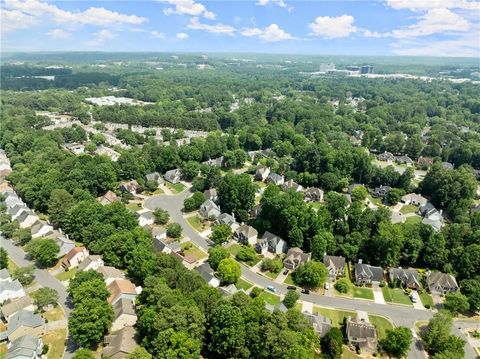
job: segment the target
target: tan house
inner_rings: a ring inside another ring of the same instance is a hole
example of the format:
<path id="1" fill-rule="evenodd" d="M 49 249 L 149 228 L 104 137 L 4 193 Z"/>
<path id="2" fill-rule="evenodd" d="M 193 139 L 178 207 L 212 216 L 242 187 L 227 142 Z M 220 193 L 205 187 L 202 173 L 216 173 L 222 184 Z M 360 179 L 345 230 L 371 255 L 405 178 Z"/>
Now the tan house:
<path id="1" fill-rule="evenodd" d="M 120 270 L 114 267 L 110 266 L 101 266 L 95 270 L 101 274 L 103 274 L 102 275 L 107 286 L 115 280 L 118 279 L 125 279 L 125 273 Z"/>
<path id="2" fill-rule="evenodd" d="M 111 305 L 115 305 L 118 301 L 122 299 L 126 299 L 134 301 L 137 294 L 141 291 L 141 286 L 139 291 L 134 285 L 131 281 L 124 279 L 114 279 L 107 287 L 110 294 L 108 301 Z"/>
<path id="3" fill-rule="evenodd" d="M 377 349 L 378 340 L 376 331 L 375 326 L 368 322 L 368 316 L 361 317 L 359 314 L 356 318 L 353 319 L 349 317 L 347 318 L 346 331 L 347 336 L 349 344 L 358 348 L 363 352 L 374 353 Z"/>
<path id="4" fill-rule="evenodd" d="M 107 357 L 110 359 L 122 359 L 124 358 L 134 351 L 137 346 L 138 346 L 135 340 L 135 330 L 132 326 L 128 326 L 112 334 L 105 337 L 104 342 L 104 348 L 102 353 L 102 357 Z"/>
<path id="5" fill-rule="evenodd" d="M 109 190 L 104 195 L 97 198 L 97 201 L 101 203 L 103 205 L 112 204 L 110 203 L 116 202 L 121 200 L 122 199 L 113 192 Z"/>
<path id="6" fill-rule="evenodd" d="M 288 250 L 287 255 L 284 261 L 284 267 L 290 270 L 294 270 L 304 263 L 308 262 L 311 258 L 311 253 L 304 253 L 300 248 L 296 247 L 295 247 Z"/>
<path id="7" fill-rule="evenodd" d="M 3 305 L 1 309 L 2 316 L 8 323 L 11 317 L 15 314 L 21 310 L 26 310 L 32 312 L 36 309 L 30 296 L 26 295 L 22 297 L 9 302 Z"/>
<path id="8" fill-rule="evenodd" d="M 89 254 L 88 250 L 84 247 L 75 247 L 67 253 L 64 257 L 62 261 L 62 265 L 65 270 L 68 270 L 72 268 L 76 267 L 82 262 L 89 256 Z"/>
<path id="9" fill-rule="evenodd" d="M 7 331 L 0 333 L 0 340 L 8 339 L 10 342 L 15 340 L 25 335 L 37 336 L 38 337 L 43 335 L 45 331 L 45 323 L 43 318 L 39 315 L 27 310 L 22 309 L 16 313 L 11 316 L 8 325 Z"/>
<path id="10" fill-rule="evenodd" d="M 111 330 L 116 331 L 128 326 L 134 326 L 137 321 L 137 315 L 136 315 L 134 302 L 128 299 L 121 299 L 113 306 L 114 314 L 114 320 L 112 324 Z"/>
<path id="11" fill-rule="evenodd" d="M 78 270 L 82 271 L 95 270 L 96 270 L 104 265 L 103 259 L 98 255 L 90 255 L 85 258 L 85 260 L 81 262 L 78 266 Z"/>

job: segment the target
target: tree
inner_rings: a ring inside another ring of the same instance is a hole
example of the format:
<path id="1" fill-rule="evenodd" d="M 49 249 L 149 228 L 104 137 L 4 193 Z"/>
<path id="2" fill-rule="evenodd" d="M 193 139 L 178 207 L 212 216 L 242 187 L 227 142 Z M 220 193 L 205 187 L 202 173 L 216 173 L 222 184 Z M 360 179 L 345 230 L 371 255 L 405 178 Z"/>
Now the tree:
<path id="1" fill-rule="evenodd" d="M 250 176 L 247 174 L 236 175 L 229 173 L 223 177 L 218 187 L 218 200 L 223 212 L 234 214 L 239 221 L 246 221 L 248 218 L 248 212 L 253 206 L 255 202 L 255 195 L 256 189 Z"/>
<path id="2" fill-rule="evenodd" d="M 459 292 L 450 292 L 445 295 L 444 306 L 444 308 L 448 310 L 454 316 L 460 313 L 467 311 L 469 308 L 468 298 L 464 295 Z"/>
<path id="3" fill-rule="evenodd" d="M 218 224 L 220 225 L 216 225 L 212 228 L 212 232 L 210 237 L 213 242 L 217 245 L 221 245 L 221 244 L 226 242 L 229 241 L 232 235 L 232 231 L 230 226 L 226 224 Z"/>
<path id="4" fill-rule="evenodd" d="M 74 277 L 70 280 L 68 288 L 68 293 L 72 296 L 73 296 L 75 292 L 83 283 L 90 282 L 96 282 L 103 281 L 104 279 L 101 273 L 98 272 L 94 270 L 87 270 L 89 271 L 84 271 L 76 273 Z"/>
<path id="5" fill-rule="evenodd" d="M 155 192 L 157 190 L 158 186 L 158 182 L 155 180 L 147 180 L 145 184 L 145 189 L 150 192 Z"/>
<path id="6" fill-rule="evenodd" d="M 12 278 L 17 280 L 24 286 L 28 285 L 32 283 L 34 279 L 34 273 L 35 269 L 34 266 L 29 266 L 27 267 L 20 267 L 14 270 L 12 274 Z"/>
<path id="7" fill-rule="evenodd" d="M 190 212 L 194 210 L 198 209 L 205 200 L 205 197 L 202 192 L 201 192 L 196 191 L 192 196 L 193 197 L 186 198 L 184 201 L 184 209 L 186 212 Z"/>
<path id="8" fill-rule="evenodd" d="M 239 264 L 235 260 L 231 258 L 227 258 L 220 261 L 217 272 L 220 279 L 224 282 L 230 284 L 237 282 L 241 275 L 241 268 Z"/>
<path id="9" fill-rule="evenodd" d="M 410 329 L 405 327 L 397 327 L 393 329 L 387 329 L 385 339 L 380 340 L 380 344 L 383 350 L 387 352 L 391 356 L 399 358 L 406 356 L 409 350 L 412 340 Z"/>
<path id="10" fill-rule="evenodd" d="M 73 359 L 95 359 L 95 356 L 94 356 L 92 351 L 88 349 L 79 349 L 77 350 L 76 350 L 72 358 Z"/>
<path id="11" fill-rule="evenodd" d="M 309 261 L 299 266 L 293 274 L 293 278 L 296 283 L 301 286 L 305 286 L 315 288 L 322 286 L 325 282 L 328 276 L 328 272 L 324 264 L 319 262 L 313 261 Z"/>
<path id="12" fill-rule="evenodd" d="M 257 255 L 256 250 L 249 246 L 242 246 L 242 247 L 239 251 L 236 256 L 237 259 L 244 262 L 254 261 L 257 257 Z"/>
<path id="13" fill-rule="evenodd" d="M 444 352 L 452 352 L 453 356 L 451 357 L 464 357 L 464 351 L 463 347 L 464 343 L 461 339 L 453 335 L 450 335 L 450 330 L 452 323 L 452 316 L 447 312 L 441 311 L 436 313 L 432 319 L 430 319 L 427 330 L 422 333 L 422 337 L 427 351 L 430 355 L 435 355 Z"/>
<path id="14" fill-rule="evenodd" d="M 261 270 L 264 271 L 269 271 L 273 273 L 279 273 L 283 267 L 283 263 L 279 260 L 272 259 L 268 258 L 266 258 L 262 260 L 261 265 Z"/>
<path id="15" fill-rule="evenodd" d="M 334 286 L 337 291 L 344 294 L 348 293 L 350 289 L 350 284 L 348 280 L 344 278 L 340 278 L 342 279 L 337 280 Z"/>
<path id="16" fill-rule="evenodd" d="M 49 219 L 56 228 L 64 228 L 68 215 L 69 210 L 70 210 L 74 203 L 74 200 L 72 195 L 64 189 L 55 189 L 50 193 L 50 197 L 48 203 L 48 209 Z"/>
<path id="17" fill-rule="evenodd" d="M 31 231 L 30 229 L 26 228 L 18 228 L 13 234 L 13 239 L 16 245 L 20 245 L 21 246 L 25 245 L 30 242 L 32 238 Z"/>
<path id="18" fill-rule="evenodd" d="M 164 225 L 167 223 L 168 223 L 170 217 L 168 211 L 164 210 L 160 208 L 158 208 L 154 211 L 155 223 L 162 225 Z"/>
<path id="19" fill-rule="evenodd" d="M 172 224 L 168 224 L 166 228 L 166 235 L 172 238 L 180 238 L 182 235 L 182 228 L 180 224 L 176 223 L 170 223 Z"/>
<path id="20" fill-rule="evenodd" d="M 194 338 L 185 331 L 181 330 L 176 330 L 169 328 L 158 333 L 158 335 L 152 344 L 152 352 L 155 358 L 162 359 L 185 358 L 197 358 L 200 356 L 201 342 L 198 338 Z"/>
<path id="21" fill-rule="evenodd" d="M 180 167 L 181 174 L 183 179 L 190 181 L 197 176 L 200 170 L 200 165 L 198 162 L 192 161 L 188 161 L 181 164 Z"/>
<path id="22" fill-rule="evenodd" d="M 405 191 L 401 189 L 396 188 L 392 188 L 387 194 L 386 199 L 387 202 L 392 205 L 396 204 L 400 201 L 402 197 L 405 193 Z"/>
<path id="23" fill-rule="evenodd" d="M 213 314 L 211 326 L 209 331 L 211 336 L 211 342 L 209 345 L 209 349 L 223 357 L 231 358 L 240 357 L 240 353 L 244 350 L 246 330 L 244 321 L 240 309 L 231 305 L 226 303 L 218 307 Z"/>
<path id="24" fill-rule="evenodd" d="M 27 251 L 38 264 L 45 267 L 50 267 L 56 262 L 58 253 L 60 249 L 57 243 L 53 239 L 47 238 L 40 238 L 30 242 L 27 246 Z"/>
<path id="25" fill-rule="evenodd" d="M 341 330 L 335 327 L 333 327 L 321 338 L 320 342 L 322 357 L 326 359 L 340 359 L 342 355 L 343 336 Z"/>
<path id="26" fill-rule="evenodd" d="M 4 248 L 0 248 L 0 269 L 3 269 L 8 268 L 8 254 L 6 250 Z"/>
<path id="27" fill-rule="evenodd" d="M 474 312 L 480 310 L 480 276 L 477 276 L 472 279 L 466 279 L 461 281 L 460 284 L 461 288 L 461 292 L 468 298 L 469 309 Z"/>
<path id="28" fill-rule="evenodd" d="M 58 292 L 51 288 L 43 287 L 39 289 L 33 294 L 34 301 L 38 308 L 42 310 L 44 310 L 47 306 L 52 305 L 56 305 L 59 299 Z"/>
<path id="29" fill-rule="evenodd" d="M 231 257 L 230 256 L 230 254 L 227 249 L 221 246 L 213 246 L 215 247 L 211 247 L 208 251 L 208 262 L 211 267 L 213 270 L 217 270 L 218 267 L 220 263 L 223 259 Z"/>
<path id="30" fill-rule="evenodd" d="M 134 351 L 126 356 L 126 359 L 152 359 L 152 356 L 145 348 L 141 347 L 137 347 Z"/>
<path id="31" fill-rule="evenodd" d="M 364 202 L 366 198 L 368 193 L 365 187 L 363 186 L 355 186 L 351 192 L 351 198 L 353 202 Z"/>
<path id="32" fill-rule="evenodd" d="M 294 308 L 296 303 L 300 296 L 299 295 L 295 290 L 288 290 L 288 291 L 284 298 L 283 303 L 287 308 Z"/>

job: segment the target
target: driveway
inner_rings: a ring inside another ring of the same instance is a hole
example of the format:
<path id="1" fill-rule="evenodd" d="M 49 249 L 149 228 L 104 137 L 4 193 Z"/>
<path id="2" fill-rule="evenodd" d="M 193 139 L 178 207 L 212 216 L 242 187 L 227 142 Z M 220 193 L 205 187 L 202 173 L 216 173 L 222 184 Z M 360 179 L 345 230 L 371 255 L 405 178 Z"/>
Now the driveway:
<path id="1" fill-rule="evenodd" d="M 375 303 L 385 305 L 386 303 L 383 296 L 383 293 L 379 285 L 377 284 L 372 284 L 372 287 L 374 298 Z"/>
<path id="2" fill-rule="evenodd" d="M 424 307 L 418 292 L 415 290 L 414 290 L 411 292 L 411 296 L 415 299 L 415 302 L 412 302 L 414 308 L 417 309 L 421 310 L 425 310 L 425 307 Z"/>

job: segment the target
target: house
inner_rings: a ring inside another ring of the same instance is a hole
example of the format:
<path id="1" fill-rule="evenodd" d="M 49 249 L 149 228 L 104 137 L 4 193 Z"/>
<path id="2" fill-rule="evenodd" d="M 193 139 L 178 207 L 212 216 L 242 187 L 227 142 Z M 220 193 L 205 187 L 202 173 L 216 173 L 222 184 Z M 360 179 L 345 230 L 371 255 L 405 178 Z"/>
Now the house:
<path id="1" fill-rule="evenodd" d="M 200 275 L 207 283 L 209 285 L 215 288 L 219 287 L 221 283 L 219 279 L 214 275 L 214 271 L 208 263 L 203 263 L 203 264 L 197 267 L 196 270 Z"/>
<path id="2" fill-rule="evenodd" d="M 282 185 L 284 182 L 284 177 L 276 173 L 270 173 L 264 182 L 269 183 L 276 185 Z"/>
<path id="3" fill-rule="evenodd" d="M 443 222 L 440 220 L 427 218 L 423 218 L 421 222 L 422 224 L 430 226 L 430 227 L 437 232 L 439 232 L 443 226 Z"/>
<path id="4" fill-rule="evenodd" d="M 437 210 L 429 201 L 428 203 L 420 207 L 419 211 L 421 215 L 425 218 L 427 218 L 433 221 L 442 221 L 443 217 L 442 212 Z"/>
<path id="5" fill-rule="evenodd" d="M 112 266 L 102 266 L 97 268 L 94 270 L 102 275 L 107 286 L 115 280 L 118 279 L 122 280 L 125 279 L 125 273 L 120 270 Z"/>
<path id="6" fill-rule="evenodd" d="M 28 228 L 32 226 L 35 222 L 39 220 L 38 216 L 37 216 L 30 210 L 26 210 L 28 211 L 24 211 L 17 217 L 15 219 L 19 224 L 20 229 L 21 228 Z"/>
<path id="7" fill-rule="evenodd" d="M 295 192 L 299 192 L 303 190 L 303 187 L 291 179 L 291 180 L 286 181 L 282 186 L 282 189 L 285 191 L 290 190 L 294 190 Z"/>
<path id="8" fill-rule="evenodd" d="M 119 299 L 113 307 L 114 315 L 114 319 L 110 330 L 114 332 L 128 326 L 134 326 L 137 321 L 137 315 L 135 311 L 135 305 L 133 301 L 126 299 Z"/>
<path id="9" fill-rule="evenodd" d="M 377 160 L 379 161 L 383 161 L 392 162 L 395 160 L 395 156 L 391 153 L 386 151 L 377 155 Z"/>
<path id="10" fill-rule="evenodd" d="M 219 287 L 217 288 L 222 295 L 222 296 L 227 297 L 232 295 L 238 292 L 239 291 L 235 284 L 231 284 L 225 287 Z"/>
<path id="11" fill-rule="evenodd" d="M 377 349 L 378 340 L 376 331 L 375 326 L 368 322 L 368 316 L 365 316 L 365 318 L 359 318 L 359 317 L 352 319 L 351 317 L 347 317 L 346 332 L 349 344 L 354 346 L 359 349 L 363 352 L 374 353 Z"/>
<path id="12" fill-rule="evenodd" d="M 413 161 L 410 157 L 406 155 L 401 155 L 403 156 L 396 156 L 395 158 L 395 162 L 399 164 L 405 164 L 409 166 L 413 165 L 414 162 Z"/>
<path id="13" fill-rule="evenodd" d="M 371 196 L 376 197 L 385 198 L 389 192 L 390 192 L 391 188 L 390 186 L 385 186 L 381 185 L 380 187 L 376 187 L 373 191 Z"/>
<path id="14" fill-rule="evenodd" d="M 135 340 L 135 329 L 130 326 L 126 326 L 118 331 L 104 337 L 104 347 L 102 353 L 102 357 L 106 357 L 110 359 L 123 359 L 127 357 L 131 353 L 135 350 L 138 345 Z"/>
<path id="15" fill-rule="evenodd" d="M 7 282 L 11 282 L 12 280 L 10 276 L 10 274 L 6 268 L 4 268 L 0 270 L 0 283 Z"/>
<path id="16" fill-rule="evenodd" d="M 218 196 L 217 191 L 215 188 L 212 188 L 204 191 L 204 196 L 206 200 L 210 200 L 214 202 L 215 202 L 218 200 Z"/>
<path id="17" fill-rule="evenodd" d="M 21 310 L 25 310 L 33 312 L 35 310 L 35 306 L 30 296 L 26 295 L 20 298 L 17 298 L 8 302 L 1 307 L 1 313 L 3 318 L 8 322 L 12 316 Z"/>
<path id="18" fill-rule="evenodd" d="M 397 283 L 401 285 L 402 287 L 411 289 L 418 290 L 420 286 L 419 276 L 417 271 L 414 269 L 391 268 L 388 270 L 390 282 L 395 284 Z"/>
<path id="19" fill-rule="evenodd" d="M 7 208 L 11 208 L 15 206 L 16 205 L 25 206 L 25 205 L 21 199 L 20 199 L 16 193 L 12 192 L 7 192 L 3 195 L 5 196 L 5 200 L 1 202 L 3 203 L 1 204 L 5 204 Z"/>
<path id="20" fill-rule="evenodd" d="M 108 301 L 111 305 L 115 305 L 119 300 L 123 299 L 127 299 L 134 302 L 136 296 L 141 292 L 141 287 L 136 288 L 134 284 L 130 281 L 126 279 L 114 279 L 107 287 L 108 292 L 109 291 L 110 295 Z"/>
<path id="21" fill-rule="evenodd" d="M 446 162 L 442 162 L 442 167 L 445 169 L 449 170 L 454 169 L 454 165 L 452 163 Z"/>
<path id="22" fill-rule="evenodd" d="M 15 220 L 19 215 L 25 211 L 29 211 L 29 208 L 24 204 L 23 203 L 21 204 L 16 203 L 11 207 L 7 208 L 6 212 L 9 214 L 10 214 L 12 220 Z"/>
<path id="23" fill-rule="evenodd" d="M 120 154 L 116 151 L 111 148 L 107 147 L 103 145 L 99 145 L 95 151 L 95 153 L 98 155 L 104 155 L 108 157 L 113 161 L 116 162 L 120 158 Z"/>
<path id="24" fill-rule="evenodd" d="M 17 298 L 20 298 L 26 295 L 23 287 L 21 283 L 17 280 L 9 281 L 7 280 L 0 283 L 0 304 L 2 304 L 8 300 L 13 300 Z"/>
<path id="25" fill-rule="evenodd" d="M 166 239 L 167 235 L 166 234 L 166 230 L 164 227 L 160 226 L 149 226 L 148 228 L 153 238 L 158 239 Z"/>
<path id="26" fill-rule="evenodd" d="M 384 278 L 384 272 L 382 267 L 371 266 L 367 264 L 363 264 L 361 259 L 355 266 L 355 283 L 358 285 L 362 285 L 382 282 Z"/>
<path id="27" fill-rule="evenodd" d="M 67 143 L 62 146 L 62 147 L 73 154 L 78 155 L 85 153 L 85 148 L 83 144 L 73 143 Z"/>
<path id="28" fill-rule="evenodd" d="M 168 243 L 163 239 L 154 238 L 153 244 L 154 248 L 155 251 L 164 253 L 169 254 L 173 252 L 174 253 L 178 253 L 181 251 L 181 247 L 179 242 L 175 241 L 175 242 Z"/>
<path id="29" fill-rule="evenodd" d="M 201 217 L 205 219 L 216 218 L 221 214 L 220 208 L 211 200 L 207 200 L 200 206 L 199 211 L 199 213 Z"/>
<path id="30" fill-rule="evenodd" d="M 154 212 L 148 209 L 142 209 L 136 212 L 138 217 L 139 226 L 141 227 L 145 227 L 145 226 L 154 224 L 155 220 L 155 217 Z"/>
<path id="31" fill-rule="evenodd" d="M 257 230 L 249 225 L 243 224 L 234 231 L 233 238 L 236 240 L 240 243 L 247 245 L 253 245 L 257 242 L 257 238 L 258 234 Z"/>
<path id="32" fill-rule="evenodd" d="M 236 223 L 235 217 L 227 213 L 221 213 L 216 219 L 214 223 L 216 225 L 222 224 L 226 224 L 232 228 L 238 226 L 237 221 Z"/>
<path id="33" fill-rule="evenodd" d="M 120 190 L 124 192 L 128 192 L 134 195 L 140 190 L 140 186 L 136 180 L 132 180 L 130 181 L 121 183 L 119 187 Z"/>
<path id="34" fill-rule="evenodd" d="M 43 318 L 39 314 L 35 314 L 31 311 L 25 310 L 20 310 L 10 317 L 7 331 L 0 333 L 0 340 L 4 340 L 7 339 L 12 342 L 21 337 L 25 335 L 38 336 L 42 336 L 45 331 L 45 323 Z"/>
<path id="35" fill-rule="evenodd" d="M 270 304 L 266 302 L 264 306 L 267 311 L 271 313 L 272 313 L 276 310 L 281 311 L 279 312 L 285 313 L 289 310 L 288 309 L 284 304 L 283 302 L 275 305 Z"/>
<path id="36" fill-rule="evenodd" d="M 287 248 L 286 242 L 281 238 L 266 230 L 261 239 L 257 244 L 257 251 L 262 254 L 268 251 L 274 254 L 280 254 L 286 252 Z"/>
<path id="37" fill-rule="evenodd" d="M 428 201 L 426 198 L 419 194 L 413 193 L 412 193 L 404 195 L 401 199 L 402 204 L 410 205 L 409 204 L 417 206 L 424 206 Z"/>
<path id="38" fill-rule="evenodd" d="M 148 181 L 152 181 L 157 183 L 157 186 L 159 186 L 163 184 L 163 180 L 160 174 L 161 173 L 155 172 L 151 173 L 150 173 L 145 176 L 145 179 L 148 183 Z"/>
<path id="39" fill-rule="evenodd" d="M 297 269 L 299 266 L 307 262 L 311 259 L 311 253 L 304 253 L 300 248 L 296 247 L 292 248 L 290 248 L 287 253 L 287 255 L 284 261 L 284 265 L 286 269 L 293 270 Z"/>
<path id="40" fill-rule="evenodd" d="M 313 314 L 306 312 L 303 313 L 308 322 L 312 325 L 315 332 L 316 333 L 321 337 L 322 337 L 331 329 L 332 325 L 332 323 L 330 319 L 318 313 L 318 312 Z"/>
<path id="41" fill-rule="evenodd" d="M 323 262 L 327 269 L 329 273 L 329 277 L 333 279 L 335 279 L 340 276 L 344 276 L 345 262 L 345 258 L 341 256 L 335 256 L 325 255 L 323 259 Z"/>
<path id="42" fill-rule="evenodd" d="M 84 247 L 75 247 L 66 254 L 62 261 L 62 265 L 65 270 L 68 270 L 72 268 L 76 267 L 82 262 L 89 256 L 89 251 Z"/>
<path id="43" fill-rule="evenodd" d="M 108 190 L 104 195 L 97 198 L 97 202 L 98 201 L 103 205 L 112 204 L 110 203 L 116 202 L 121 200 L 121 198 L 114 193 L 115 192 Z"/>
<path id="44" fill-rule="evenodd" d="M 75 243 L 71 240 L 67 238 L 62 235 L 53 238 L 59 247 L 59 251 L 57 255 L 57 258 L 64 256 L 68 253 L 74 248 L 75 248 Z"/>
<path id="45" fill-rule="evenodd" d="M 305 190 L 305 202 L 321 202 L 323 199 L 324 191 L 318 188 L 314 187 L 310 187 Z"/>
<path id="46" fill-rule="evenodd" d="M 102 259 L 99 255 L 89 255 L 89 256 L 85 258 L 85 260 L 78 265 L 78 270 L 81 271 L 96 270 L 100 267 L 104 266 L 104 263 Z"/>
<path id="47" fill-rule="evenodd" d="M 210 159 L 203 162 L 202 163 L 210 166 L 214 166 L 221 167 L 223 166 L 224 158 L 223 156 L 213 159 Z"/>
<path id="48" fill-rule="evenodd" d="M 164 179 L 172 184 L 178 184 L 181 178 L 181 173 L 179 169 L 174 169 L 167 171 L 164 175 Z"/>
<path id="49" fill-rule="evenodd" d="M 391 222 L 392 224 L 405 223 L 405 222 L 407 218 L 405 215 L 400 212 L 392 211 L 391 214 Z"/>
<path id="50" fill-rule="evenodd" d="M 270 168 L 266 166 L 262 165 L 258 165 L 256 168 L 255 176 L 255 180 L 260 181 L 265 181 L 268 176 L 270 173 Z"/>
<path id="51" fill-rule="evenodd" d="M 431 167 L 429 166 L 433 165 L 433 159 L 429 157 L 426 157 L 420 156 L 417 161 L 418 166 L 421 167 Z"/>
<path id="52" fill-rule="evenodd" d="M 8 351 L 4 357 L 6 359 L 40 359 L 42 356 L 43 347 L 43 343 L 42 339 L 37 336 L 27 335 L 18 338 L 11 342 L 9 346 Z"/>
<path id="53" fill-rule="evenodd" d="M 32 225 L 31 230 L 32 239 L 33 239 L 45 236 L 49 232 L 53 231 L 53 227 L 42 221 L 37 221 Z"/>
<path id="54" fill-rule="evenodd" d="M 427 274 L 427 287 L 431 293 L 440 294 L 445 294 L 449 292 L 456 292 L 459 288 L 457 283 L 455 277 L 450 274 L 435 271 Z"/>

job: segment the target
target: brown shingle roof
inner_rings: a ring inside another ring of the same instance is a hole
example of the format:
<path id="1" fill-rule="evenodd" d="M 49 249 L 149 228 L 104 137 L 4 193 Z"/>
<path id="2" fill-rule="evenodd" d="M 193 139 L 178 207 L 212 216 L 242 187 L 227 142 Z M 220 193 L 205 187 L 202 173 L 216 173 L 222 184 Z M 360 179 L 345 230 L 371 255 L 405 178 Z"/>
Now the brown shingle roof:
<path id="1" fill-rule="evenodd" d="M 131 281 L 123 279 L 116 279 L 109 284 L 107 288 L 111 295 L 108 299 L 108 302 L 111 303 L 122 294 L 131 294 L 136 295 L 136 287 Z"/>
<path id="2" fill-rule="evenodd" d="M 77 254 L 82 252 L 87 249 L 84 247 L 75 247 L 69 251 L 64 257 L 62 262 L 67 265 L 71 259 L 72 260 L 75 256 Z"/>

